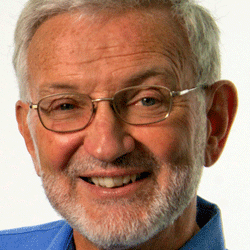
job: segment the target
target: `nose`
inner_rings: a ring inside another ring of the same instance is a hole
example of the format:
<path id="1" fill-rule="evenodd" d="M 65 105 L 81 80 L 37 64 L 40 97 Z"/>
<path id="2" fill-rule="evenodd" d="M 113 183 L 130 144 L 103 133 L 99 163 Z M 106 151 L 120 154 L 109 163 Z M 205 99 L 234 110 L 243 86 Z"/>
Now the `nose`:
<path id="1" fill-rule="evenodd" d="M 98 107 L 91 122 L 87 128 L 85 128 L 84 148 L 87 153 L 92 156 L 101 161 L 108 162 L 112 162 L 118 158 L 134 150 L 135 144 L 133 137 L 126 131 L 125 127 L 131 126 L 126 124 L 125 124 L 117 118 L 112 108 L 108 99 L 95 103 Z"/>

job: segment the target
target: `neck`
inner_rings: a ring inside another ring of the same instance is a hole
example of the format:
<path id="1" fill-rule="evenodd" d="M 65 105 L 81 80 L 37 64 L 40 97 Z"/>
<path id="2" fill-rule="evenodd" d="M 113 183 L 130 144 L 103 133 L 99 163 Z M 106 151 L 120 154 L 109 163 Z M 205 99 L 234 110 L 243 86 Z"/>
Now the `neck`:
<path id="1" fill-rule="evenodd" d="M 196 222 L 196 196 L 184 211 L 182 215 L 176 220 L 174 224 L 162 231 L 154 237 L 148 241 L 143 244 L 136 247 L 130 248 L 136 250 L 175 250 L 179 249 L 199 231 L 200 229 Z M 75 229 L 73 233 L 76 249 L 77 250 L 102 250 L 94 245 L 79 233 Z"/>

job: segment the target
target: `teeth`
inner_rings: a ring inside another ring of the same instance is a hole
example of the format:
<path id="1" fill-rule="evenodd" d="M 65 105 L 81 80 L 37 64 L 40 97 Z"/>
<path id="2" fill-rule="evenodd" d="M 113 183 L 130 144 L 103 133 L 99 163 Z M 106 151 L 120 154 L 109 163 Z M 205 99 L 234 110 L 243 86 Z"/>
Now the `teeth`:
<path id="1" fill-rule="evenodd" d="M 104 178 L 100 177 L 101 178 L 96 177 L 98 180 L 98 185 L 100 186 L 104 186 L 105 185 L 104 180 Z"/>
<path id="2" fill-rule="evenodd" d="M 106 187 L 111 188 L 115 186 L 113 179 L 114 178 L 109 177 L 105 177 L 104 179 L 104 183 Z"/>
<path id="3" fill-rule="evenodd" d="M 89 180 L 95 184 L 95 185 L 103 187 L 111 188 L 115 187 L 119 187 L 127 184 L 131 182 L 135 182 L 138 177 L 139 179 L 140 175 L 132 174 L 134 175 L 129 175 L 117 177 L 91 177 Z"/>
<path id="4" fill-rule="evenodd" d="M 125 176 L 123 179 L 123 184 L 125 184 L 125 185 L 129 183 L 131 179 L 132 178 L 128 175 L 129 176 Z"/>
<path id="5" fill-rule="evenodd" d="M 134 183 L 136 181 L 137 175 L 133 174 L 135 175 L 131 175 L 131 181 Z"/>
<path id="6" fill-rule="evenodd" d="M 95 185 L 99 185 L 99 178 L 97 177 L 92 177 L 92 181 Z"/>
<path id="7" fill-rule="evenodd" d="M 115 177 L 117 178 L 113 178 L 114 184 L 115 186 L 119 186 L 118 187 L 123 185 L 123 177 Z"/>

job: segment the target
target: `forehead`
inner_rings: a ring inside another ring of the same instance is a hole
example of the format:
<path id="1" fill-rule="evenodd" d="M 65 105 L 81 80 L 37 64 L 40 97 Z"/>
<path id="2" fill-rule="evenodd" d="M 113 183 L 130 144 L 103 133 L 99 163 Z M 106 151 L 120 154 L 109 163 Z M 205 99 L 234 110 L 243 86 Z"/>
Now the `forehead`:
<path id="1" fill-rule="evenodd" d="M 67 13 L 58 15 L 51 18 L 42 24 L 38 29 L 32 39 L 28 51 L 28 64 L 31 82 L 41 82 L 45 81 L 56 72 L 58 77 L 65 74 L 65 70 L 67 67 L 67 74 L 73 76 L 79 76 L 78 71 L 88 73 L 96 67 L 97 71 L 104 65 L 110 64 L 109 69 L 115 71 L 114 64 L 118 67 L 122 68 L 120 61 L 124 62 L 125 67 L 132 67 L 138 64 L 149 57 L 165 57 L 176 67 L 182 67 L 184 61 L 188 58 L 189 48 L 185 34 L 178 23 L 172 17 L 167 9 L 163 11 L 159 10 L 143 11 L 131 11 L 118 15 L 100 15 L 94 18 L 80 13 L 71 14 Z M 68 72 L 69 67 L 73 72 Z M 131 65 L 127 65 L 130 59 Z"/>
<path id="2" fill-rule="evenodd" d="M 111 14 L 107 13 L 97 14 L 94 18 L 94 15 L 81 13 L 81 12 L 66 13 L 57 15 L 44 22 L 37 30 L 32 40 L 35 44 L 39 46 L 43 45 L 47 47 L 53 45 L 60 43 L 62 39 L 69 38 L 75 38 L 79 40 L 81 44 L 88 44 L 88 42 L 99 42 L 97 35 L 103 35 L 114 43 L 116 42 L 113 39 L 121 38 L 118 42 L 124 41 L 131 42 L 135 42 L 139 40 L 150 39 L 154 39 L 161 40 L 166 42 L 185 43 L 185 34 L 178 21 L 172 17 L 171 12 L 169 8 L 165 8 L 164 10 L 153 9 L 149 10 L 131 10 L 123 13 Z M 102 40 L 103 43 L 108 41 L 106 40 Z"/>

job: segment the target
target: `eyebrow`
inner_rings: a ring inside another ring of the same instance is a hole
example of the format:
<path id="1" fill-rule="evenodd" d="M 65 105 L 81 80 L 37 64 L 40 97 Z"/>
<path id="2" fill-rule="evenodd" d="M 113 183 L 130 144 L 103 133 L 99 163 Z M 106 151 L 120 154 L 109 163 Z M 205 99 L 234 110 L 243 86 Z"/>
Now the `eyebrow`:
<path id="1" fill-rule="evenodd" d="M 162 77 L 166 80 L 167 86 L 168 87 L 174 87 L 174 83 L 176 83 L 176 78 L 173 73 L 170 72 L 164 69 L 148 69 L 136 73 L 124 81 L 122 85 L 125 87 L 136 86 L 137 86 L 144 83 L 143 82 L 151 78 L 157 77 L 158 76 Z M 67 92 L 76 92 L 80 91 L 78 85 L 74 84 L 70 84 L 69 82 L 51 82 L 53 83 L 45 84 L 46 87 L 40 90 L 39 92 L 39 96 L 42 97 L 44 96 L 54 94 L 59 92 L 56 91 Z"/>
<path id="2" fill-rule="evenodd" d="M 53 82 L 45 85 L 47 86 L 40 91 L 39 90 L 39 95 L 43 96 L 53 94 L 54 94 L 56 89 L 56 91 L 61 90 L 66 90 L 67 92 L 69 91 L 76 92 L 78 89 L 77 85 L 70 84 L 65 82 L 66 83 L 60 82 Z"/>
<path id="3" fill-rule="evenodd" d="M 129 80 L 126 80 L 126 83 L 130 86 L 134 86 L 139 85 L 144 81 L 151 78 L 159 76 L 163 77 L 167 80 L 168 80 L 169 87 L 173 87 L 174 83 L 176 83 L 176 78 L 173 73 L 163 69 L 162 70 L 156 69 L 151 69 L 147 70 L 137 73 L 131 77 L 130 76 Z"/>

